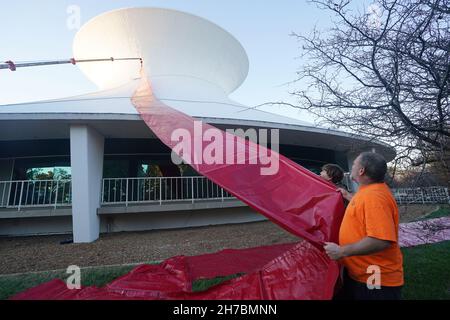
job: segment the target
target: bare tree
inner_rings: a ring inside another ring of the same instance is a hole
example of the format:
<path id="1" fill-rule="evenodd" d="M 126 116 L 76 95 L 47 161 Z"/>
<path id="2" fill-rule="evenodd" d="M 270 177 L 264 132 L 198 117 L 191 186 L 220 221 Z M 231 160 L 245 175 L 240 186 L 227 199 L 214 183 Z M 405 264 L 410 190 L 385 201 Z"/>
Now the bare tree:
<path id="1" fill-rule="evenodd" d="M 325 0 L 312 2 L 322 9 L 331 12 L 336 19 L 328 32 L 315 29 L 308 35 L 294 34 L 303 46 L 302 56 L 305 62 L 298 73 L 298 82 L 303 88 L 292 93 L 299 99 L 294 106 L 314 114 L 324 123 L 332 127 L 358 133 L 393 145 L 398 151 L 397 161 L 408 159 L 416 165 L 425 165 L 431 162 L 442 161 L 447 169 L 450 162 L 450 121 L 449 98 L 450 70 L 450 9 L 449 0 L 377 0 L 371 6 L 371 12 L 359 13 L 352 11 L 350 1 Z"/>

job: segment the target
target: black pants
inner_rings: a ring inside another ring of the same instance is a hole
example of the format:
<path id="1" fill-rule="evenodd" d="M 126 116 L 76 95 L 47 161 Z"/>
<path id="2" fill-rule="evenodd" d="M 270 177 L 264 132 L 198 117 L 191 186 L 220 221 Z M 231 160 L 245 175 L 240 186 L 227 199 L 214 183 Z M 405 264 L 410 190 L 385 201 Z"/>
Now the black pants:
<path id="1" fill-rule="evenodd" d="M 401 300 L 401 292 L 402 286 L 393 287 L 381 286 L 381 289 L 369 289 L 366 283 L 363 283 L 356 281 L 349 277 L 346 270 L 344 270 L 343 286 L 340 290 L 335 297 L 335 300 Z"/>

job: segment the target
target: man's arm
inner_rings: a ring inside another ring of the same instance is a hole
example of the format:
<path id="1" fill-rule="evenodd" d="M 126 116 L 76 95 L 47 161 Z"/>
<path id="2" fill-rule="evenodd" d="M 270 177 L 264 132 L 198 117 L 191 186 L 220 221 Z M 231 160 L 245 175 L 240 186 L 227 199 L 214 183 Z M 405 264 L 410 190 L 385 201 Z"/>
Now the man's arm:
<path id="1" fill-rule="evenodd" d="M 327 254 L 330 258 L 334 260 L 338 260 L 345 257 L 354 256 L 367 255 L 382 251 L 389 247 L 391 243 L 390 241 L 369 237 L 367 237 L 355 243 L 343 246 L 340 246 L 334 243 L 326 242 L 324 248 Z"/>

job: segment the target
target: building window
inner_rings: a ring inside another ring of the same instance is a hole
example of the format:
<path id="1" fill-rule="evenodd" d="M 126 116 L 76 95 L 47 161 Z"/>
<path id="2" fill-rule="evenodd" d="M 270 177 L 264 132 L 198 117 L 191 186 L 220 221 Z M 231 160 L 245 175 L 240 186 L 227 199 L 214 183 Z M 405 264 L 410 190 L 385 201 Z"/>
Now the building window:
<path id="1" fill-rule="evenodd" d="M 26 180 L 71 180 L 71 167 L 37 167 L 35 168 L 28 168 L 26 171 Z"/>
<path id="2" fill-rule="evenodd" d="M 13 171 L 13 180 L 67 180 L 71 179 L 70 157 L 66 156 L 60 157 L 43 157 L 25 158 L 15 159 Z"/>

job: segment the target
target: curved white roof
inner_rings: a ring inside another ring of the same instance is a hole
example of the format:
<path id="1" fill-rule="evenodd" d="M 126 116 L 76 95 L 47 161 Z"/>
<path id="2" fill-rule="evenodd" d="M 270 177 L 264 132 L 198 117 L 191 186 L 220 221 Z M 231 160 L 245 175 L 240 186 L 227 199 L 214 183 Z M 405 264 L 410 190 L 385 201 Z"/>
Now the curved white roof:
<path id="1" fill-rule="evenodd" d="M 68 98 L 26 103 L 5 105 L 0 106 L 0 115 L 5 114 L 92 114 L 138 115 L 139 114 L 132 103 L 131 98 L 138 86 L 140 79 L 136 79 L 122 86 L 116 88 Z M 166 93 L 167 95 L 160 95 L 159 99 L 174 108 L 191 116 L 199 118 L 211 118 L 258 121 L 305 126 L 314 127 L 310 123 L 260 110 L 250 108 L 228 99 L 215 97 L 192 98 L 187 95 L 177 94 L 168 90 L 157 90 L 161 93 Z"/>

